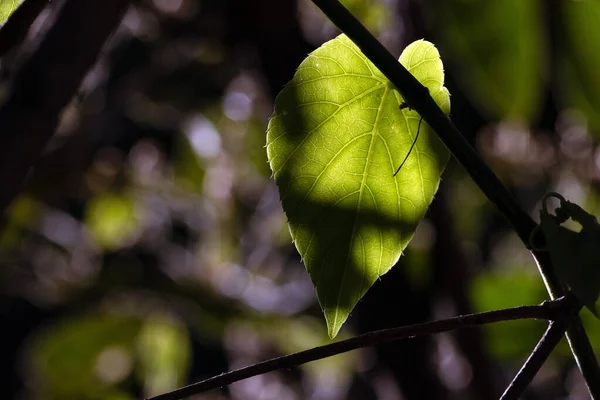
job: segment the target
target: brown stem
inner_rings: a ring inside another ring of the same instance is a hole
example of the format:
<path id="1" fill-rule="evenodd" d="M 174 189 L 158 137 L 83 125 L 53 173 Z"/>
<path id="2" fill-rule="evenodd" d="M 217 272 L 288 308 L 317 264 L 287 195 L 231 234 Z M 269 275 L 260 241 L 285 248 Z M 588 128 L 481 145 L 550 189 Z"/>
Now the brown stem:
<path id="1" fill-rule="evenodd" d="M 397 340 L 445 332 L 460 328 L 464 328 L 504 321 L 523 319 L 534 319 L 553 320 L 558 316 L 564 315 L 562 309 L 567 305 L 565 297 L 557 300 L 545 302 L 537 306 L 526 306 L 459 316 L 449 319 L 371 332 L 349 339 L 269 360 L 216 376 L 200 382 L 160 395 L 147 399 L 148 400 L 178 400 L 255 376 L 281 369 L 289 369 L 313 361 L 365 347 Z"/>
<path id="2" fill-rule="evenodd" d="M 523 393 L 559 342 L 582 307 L 578 300 L 571 295 L 566 298 L 564 305 L 561 309 L 563 314 L 556 317 L 554 321 L 551 321 L 546 331 L 530 355 L 525 363 L 505 391 L 500 400 L 518 400 Z"/>
<path id="3" fill-rule="evenodd" d="M 563 337 L 567 328 L 567 323 L 560 321 L 552 321 L 544 334 L 514 379 L 509 385 L 499 400 L 518 400 L 529 385 L 539 370 L 543 365 L 553 350 Z"/>

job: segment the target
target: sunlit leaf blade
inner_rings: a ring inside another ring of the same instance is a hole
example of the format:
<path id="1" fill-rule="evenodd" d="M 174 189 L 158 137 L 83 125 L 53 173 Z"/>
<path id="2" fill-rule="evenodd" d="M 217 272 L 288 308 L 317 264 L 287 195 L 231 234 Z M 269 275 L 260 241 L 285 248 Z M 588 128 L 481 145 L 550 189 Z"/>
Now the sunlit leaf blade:
<path id="1" fill-rule="evenodd" d="M 495 119 L 511 118 L 531 121 L 539 111 L 544 73 L 543 69 L 544 49 L 542 42 L 543 27 L 541 17 L 540 2 L 532 0 L 469 1 L 438 1 L 428 9 L 439 34 L 439 46 L 446 58 L 447 68 L 451 70 L 473 105 L 490 118 Z"/>
<path id="2" fill-rule="evenodd" d="M 318 299 L 325 315 L 330 336 L 334 337 L 356 304 L 374 282 L 395 264 L 414 233 L 438 187 L 440 177 L 448 158 L 447 150 L 427 125 L 423 122 L 417 144 L 399 174 L 394 179 L 393 174 L 406 155 L 415 137 L 420 116 L 408 108 L 399 109 L 404 100 L 392 85 L 346 36 L 341 35 L 318 48 L 301 64 L 292 80 L 277 97 L 274 113 L 267 131 L 267 152 L 288 220 L 291 234 L 316 288 Z M 406 48 L 399 60 L 420 81 L 427 86 L 439 105 L 448 113 L 450 104 L 448 91 L 443 86 L 443 67 L 436 48 L 429 42 L 417 41 Z"/>
<path id="3" fill-rule="evenodd" d="M 0 0 L 0 25 L 4 23 L 8 18 L 20 4 L 22 0 Z"/>

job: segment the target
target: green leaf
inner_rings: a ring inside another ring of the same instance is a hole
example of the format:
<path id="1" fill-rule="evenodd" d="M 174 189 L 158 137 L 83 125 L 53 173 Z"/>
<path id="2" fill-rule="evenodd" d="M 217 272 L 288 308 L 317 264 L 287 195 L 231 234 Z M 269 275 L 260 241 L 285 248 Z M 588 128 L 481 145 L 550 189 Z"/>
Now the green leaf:
<path id="1" fill-rule="evenodd" d="M 556 97 L 566 107 L 578 109 L 586 115 L 590 127 L 596 138 L 600 138 L 600 76 L 598 72 L 600 68 L 600 55 L 597 51 L 597 39 L 600 34 L 600 25 L 597 21 L 600 17 L 600 3 L 593 1 L 566 1 L 559 3 L 561 16 L 565 22 L 559 26 L 565 30 L 560 33 L 563 54 L 557 58 L 556 70 L 561 72 L 556 77 L 558 81 L 558 88 L 560 95 Z"/>
<path id="2" fill-rule="evenodd" d="M 598 317 L 598 313 L 595 304 L 600 295 L 600 255 L 597 248 L 600 243 L 600 226 L 594 216 L 586 212 L 576 204 L 567 201 L 560 195 L 556 193 L 550 193 L 544 197 L 542 210 L 540 212 L 540 229 L 543 233 L 546 243 L 545 249 L 549 252 L 552 264 L 561 282 L 567 284 L 584 305 Z M 560 201 L 560 206 L 556 210 L 556 215 L 549 214 L 545 203 L 549 197 L 557 197 Z M 582 228 L 580 232 L 574 232 L 560 225 L 569 218 L 581 224 Z"/>
<path id="3" fill-rule="evenodd" d="M 267 152 L 288 220 L 291 234 L 316 288 L 318 300 L 324 312 L 330 337 L 335 336 L 353 308 L 374 282 L 397 262 L 432 200 L 448 157 L 447 150 L 427 125 L 423 122 L 417 143 L 398 175 L 392 176 L 405 157 L 415 138 L 420 118 L 418 114 L 406 107 L 400 108 L 404 101 L 397 90 L 345 35 L 340 35 L 314 51 L 303 61 L 291 82 L 277 96 L 274 112 L 267 131 Z M 434 44 L 421 40 L 409 45 L 401 55 L 400 62 L 429 89 L 432 97 L 449 114 L 449 93 L 443 85 L 444 76 L 442 63 Z"/>
<path id="4" fill-rule="evenodd" d="M 21 1 L 22 0 L 0 0 L 0 24 L 3 24 L 14 11 L 20 5 Z"/>
<path id="5" fill-rule="evenodd" d="M 205 173 L 205 169 L 203 165 L 202 161 L 194 149 L 193 145 L 189 137 L 185 135 L 179 135 L 175 142 L 175 155 L 173 165 L 174 179 L 176 183 L 186 190 L 197 193 L 202 193 Z"/>
<path id="6" fill-rule="evenodd" d="M 124 195 L 115 193 L 104 193 L 95 197 L 89 201 L 86 208 L 85 223 L 97 243 L 107 249 L 114 250 L 122 247 L 127 244 L 127 241 L 135 237 L 140 227 L 135 203 L 132 199 Z"/>
<path id="7" fill-rule="evenodd" d="M 145 394 L 151 396 L 173 390 L 182 385 L 189 368 L 190 342 L 188 331 L 170 316 L 157 313 L 149 318 L 141 330 L 138 340 L 139 373 L 145 389 Z"/>
<path id="8" fill-rule="evenodd" d="M 90 399 L 124 398 L 117 389 L 118 384 L 129 377 L 134 366 L 133 346 L 141 326 L 140 318 L 126 315 L 89 313 L 72 317 L 54 324 L 40 331 L 33 339 L 28 353 L 32 370 L 32 376 L 36 376 L 36 387 L 44 394 L 43 399 Z"/>
<path id="9" fill-rule="evenodd" d="M 503 264 L 491 270 L 486 270 L 474 276 L 469 286 L 468 294 L 475 313 L 520 306 L 527 304 L 539 304 L 548 297 L 538 275 L 532 274 L 527 265 L 513 264 L 509 260 L 508 264 Z M 490 355 L 502 361 L 520 361 L 529 354 L 545 330 L 544 324 L 534 320 L 518 320 L 514 321 L 507 321 L 500 324 L 488 324 L 483 327 L 486 338 L 485 342 Z M 504 258 L 502 262 L 507 262 Z"/>
<path id="10" fill-rule="evenodd" d="M 541 18 L 540 2 L 533 0 L 465 1 L 456 0 L 435 2 L 435 7 L 430 7 L 433 23 L 439 33 L 440 47 L 446 59 L 448 66 L 475 107 L 492 119 L 515 118 L 530 122 L 539 110 L 544 74 L 542 74 L 545 56 L 542 40 L 543 29 Z"/>
<path id="11" fill-rule="evenodd" d="M 340 2 L 371 32 L 376 36 L 378 36 L 383 32 L 389 30 L 393 22 L 393 14 L 392 7 L 388 4 L 379 0 L 341 0 Z"/>

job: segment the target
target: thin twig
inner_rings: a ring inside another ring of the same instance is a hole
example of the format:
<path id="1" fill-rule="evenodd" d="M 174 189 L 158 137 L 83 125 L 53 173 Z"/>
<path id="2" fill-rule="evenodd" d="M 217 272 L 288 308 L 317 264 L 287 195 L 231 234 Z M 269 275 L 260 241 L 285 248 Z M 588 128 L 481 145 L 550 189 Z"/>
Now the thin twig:
<path id="1" fill-rule="evenodd" d="M 551 353 L 561 340 L 568 326 L 567 321 L 551 321 L 546 331 L 514 379 L 509 385 L 499 400 L 518 400 L 545 362 Z"/>
<path id="2" fill-rule="evenodd" d="M 10 90 L 0 108 L 0 198 L 0 216 L 4 215 L 6 208 L 20 191 L 28 171 L 40 155 L 56 129 L 61 112 L 75 94 L 87 72 L 94 64 L 104 43 L 117 26 L 129 4 L 130 0 L 68 0 L 61 10 L 57 19 L 37 49 L 25 63 L 12 80 Z"/>
<path id="3" fill-rule="evenodd" d="M 545 302 L 537 306 L 526 306 L 459 316 L 449 319 L 395 328 L 374 331 L 345 340 L 269 360 L 226 373 L 167 393 L 150 398 L 147 400 L 178 400 L 213 389 L 228 385 L 235 382 L 255 376 L 281 369 L 288 369 L 307 363 L 365 347 L 403 339 L 434 334 L 461 328 L 512 320 L 523 319 L 530 319 L 553 320 L 557 317 L 564 314 L 563 308 L 567 306 L 567 299 L 561 298 L 557 300 Z"/>
<path id="4" fill-rule="evenodd" d="M 477 152 L 451 122 L 431 97 L 427 89 L 410 74 L 368 31 L 338 0 L 312 0 L 340 30 L 346 34 L 361 50 L 370 61 L 394 84 L 410 107 L 417 111 L 440 138 L 458 161 L 463 165 L 474 181 L 505 217 L 528 249 L 531 247 L 529 243 L 530 234 L 537 225 L 529 215 L 523 210 L 497 177 L 483 161 Z M 600 399 L 600 369 L 581 320 L 577 316 L 566 334 L 575 359 L 584 376 L 592 398 Z M 532 251 L 534 257 L 551 298 L 556 298 L 566 295 L 553 270 L 548 254 Z"/>
<path id="5" fill-rule="evenodd" d="M 51 0 L 25 0 L 13 13 L 5 24 L 0 29 L 0 58 L 8 52 L 8 51 L 17 46 L 24 40 L 32 24 L 41 12 L 50 1 Z"/>
<path id="6" fill-rule="evenodd" d="M 417 132 L 416 136 L 409 149 L 404 159 L 398 168 L 393 175 L 393 177 L 395 177 L 408 159 L 413 149 L 417 142 L 419 136 L 421 124 L 423 120 L 422 116 L 419 120 Z"/>

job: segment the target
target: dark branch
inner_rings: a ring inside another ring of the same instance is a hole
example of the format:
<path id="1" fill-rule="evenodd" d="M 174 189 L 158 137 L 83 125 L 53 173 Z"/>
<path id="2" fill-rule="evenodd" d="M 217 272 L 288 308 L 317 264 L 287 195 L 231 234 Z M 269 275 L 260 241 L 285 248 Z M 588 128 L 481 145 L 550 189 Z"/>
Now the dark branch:
<path id="1" fill-rule="evenodd" d="M 51 0 L 25 0 L 14 12 L 0 30 L 0 58 L 10 50 L 19 45 L 25 38 L 32 24 L 41 12 L 50 1 Z"/>
<path id="2" fill-rule="evenodd" d="M 61 111 L 75 94 L 87 72 L 94 64 L 104 43 L 119 23 L 130 0 L 69 0 L 62 9 L 57 20 L 45 37 L 39 47 L 26 62 L 11 82 L 11 87 L 5 101 L 0 107 L 0 188 L 0 216 L 4 215 L 6 208 L 20 191 L 29 169 L 38 158 L 56 129 Z"/>
<path id="3" fill-rule="evenodd" d="M 245 379 L 277 370 L 293 368 L 303 364 L 347 352 L 357 349 L 392 341 L 439 333 L 461 328 L 465 328 L 504 321 L 523 319 L 531 319 L 552 320 L 564 314 L 563 308 L 568 306 L 567 299 L 561 298 L 554 301 L 545 302 L 537 306 L 526 306 L 460 316 L 448 319 L 402 327 L 381 330 L 372 332 L 349 339 L 269 360 L 236 370 L 157 396 L 147 399 L 151 400 L 176 400 L 181 399 L 227 385 Z"/>
<path id="4" fill-rule="evenodd" d="M 587 387 L 592 399 L 600 399 L 600 371 L 597 359 L 586 332 L 581 317 L 576 315 L 567 330 L 567 339 L 576 361 L 583 375 Z"/>
<path id="5" fill-rule="evenodd" d="M 500 400 L 518 400 L 531 382 L 539 370 L 543 365 L 553 350 L 559 343 L 566 331 L 568 324 L 562 321 L 551 321 L 545 333 L 536 346 L 525 363 L 520 370 L 514 379 L 509 385 Z"/>

